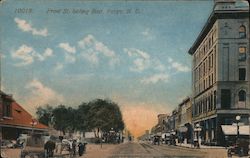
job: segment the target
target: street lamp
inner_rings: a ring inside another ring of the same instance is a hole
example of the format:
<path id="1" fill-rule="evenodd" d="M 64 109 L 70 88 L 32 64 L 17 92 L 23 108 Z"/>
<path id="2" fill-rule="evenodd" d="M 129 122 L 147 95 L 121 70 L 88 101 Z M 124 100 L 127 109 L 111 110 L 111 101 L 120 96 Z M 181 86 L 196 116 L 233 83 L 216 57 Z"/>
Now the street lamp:
<path id="1" fill-rule="evenodd" d="M 32 127 L 31 135 L 33 135 L 34 127 L 36 124 L 37 126 L 37 121 L 36 120 L 32 118 L 32 122 L 30 122 L 30 123 Z"/>
<path id="2" fill-rule="evenodd" d="M 171 143 L 172 145 L 176 145 L 175 138 L 176 133 L 172 128 L 170 135 L 171 133 Z"/>
<path id="3" fill-rule="evenodd" d="M 200 135 L 199 137 L 199 132 L 202 130 L 200 124 L 198 122 L 195 126 L 195 130 L 197 133 L 197 146 L 199 149 L 200 146 L 199 139 Z"/>
<path id="4" fill-rule="evenodd" d="M 241 118 L 241 116 L 237 115 L 236 117 L 237 131 L 237 137 L 236 142 L 239 138 L 239 122 Z"/>

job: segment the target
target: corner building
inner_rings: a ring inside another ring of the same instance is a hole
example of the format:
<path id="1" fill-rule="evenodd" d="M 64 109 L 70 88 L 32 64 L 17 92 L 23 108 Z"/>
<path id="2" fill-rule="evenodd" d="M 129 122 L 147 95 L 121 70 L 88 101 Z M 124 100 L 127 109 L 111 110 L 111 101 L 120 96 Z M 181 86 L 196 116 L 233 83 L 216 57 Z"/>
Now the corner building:
<path id="1" fill-rule="evenodd" d="M 225 0 L 215 0 L 215 4 L 211 14 L 196 40 L 188 52 L 192 57 L 192 110 L 192 120 L 194 126 L 199 123 L 202 128 L 200 135 L 203 143 L 208 144 L 221 145 L 225 145 L 225 136 L 221 128 L 221 125 L 232 125 L 235 121 L 235 117 L 238 115 L 242 116 L 240 122 L 249 125 L 250 103 L 250 71 L 249 32 L 249 6 L 247 1 Z"/>

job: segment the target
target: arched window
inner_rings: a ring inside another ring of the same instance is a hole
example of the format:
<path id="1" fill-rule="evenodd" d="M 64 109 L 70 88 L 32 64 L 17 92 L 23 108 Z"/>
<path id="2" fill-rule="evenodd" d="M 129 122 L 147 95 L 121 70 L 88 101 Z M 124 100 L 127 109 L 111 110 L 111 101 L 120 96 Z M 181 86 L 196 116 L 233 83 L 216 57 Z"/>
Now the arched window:
<path id="1" fill-rule="evenodd" d="M 238 94 L 239 96 L 239 101 L 245 102 L 246 100 L 246 92 L 244 90 L 240 90 Z"/>
<path id="2" fill-rule="evenodd" d="M 245 61 L 246 59 L 246 47 L 242 46 L 240 46 L 239 49 L 239 61 Z"/>
<path id="3" fill-rule="evenodd" d="M 246 27 L 243 25 L 241 25 L 239 29 L 239 37 L 242 38 L 246 38 Z"/>

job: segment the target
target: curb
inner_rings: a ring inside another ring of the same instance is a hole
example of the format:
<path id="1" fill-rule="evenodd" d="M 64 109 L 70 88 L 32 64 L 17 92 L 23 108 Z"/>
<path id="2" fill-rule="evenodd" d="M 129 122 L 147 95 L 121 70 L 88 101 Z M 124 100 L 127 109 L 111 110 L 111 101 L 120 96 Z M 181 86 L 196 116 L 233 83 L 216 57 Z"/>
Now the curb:
<path id="1" fill-rule="evenodd" d="M 175 146 L 188 148 L 195 149 L 225 149 L 226 151 L 226 148 L 225 147 L 221 147 L 219 146 L 217 147 L 211 146 L 212 147 L 208 146 L 200 146 L 200 148 L 191 147 L 189 146 L 184 146 L 186 145 L 183 146 L 179 144 L 178 144 Z"/>

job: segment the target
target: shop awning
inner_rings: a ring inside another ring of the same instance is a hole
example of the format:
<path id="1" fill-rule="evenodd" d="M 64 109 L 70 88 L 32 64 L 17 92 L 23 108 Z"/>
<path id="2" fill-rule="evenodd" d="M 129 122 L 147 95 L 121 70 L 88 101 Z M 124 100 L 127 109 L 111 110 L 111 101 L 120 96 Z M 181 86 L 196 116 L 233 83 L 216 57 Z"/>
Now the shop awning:
<path id="1" fill-rule="evenodd" d="M 221 125 L 222 129 L 222 131 L 223 131 L 225 135 L 237 135 L 237 126 L 233 125 Z M 241 125 L 243 126 L 239 126 L 239 135 L 250 135 L 250 126 L 248 125 Z"/>
<path id="2" fill-rule="evenodd" d="M 171 134 L 167 132 L 168 133 L 163 133 L 162 135 L 163 139 L 166 135 L 166 137 L 170 137 Z"/>

